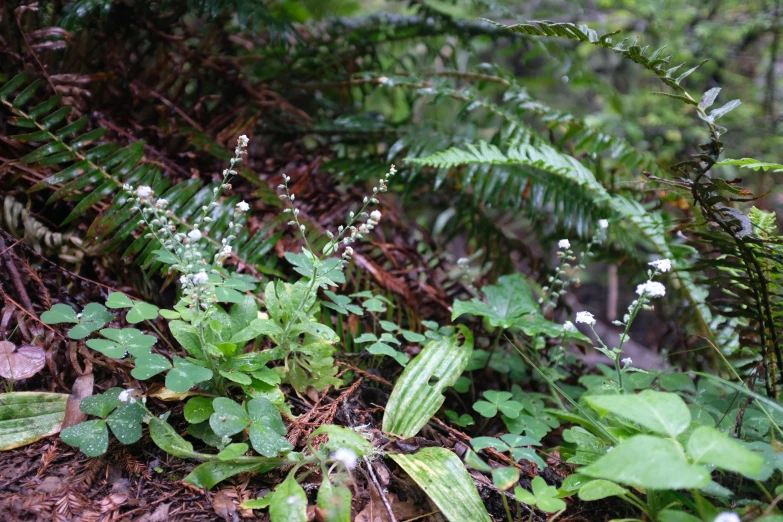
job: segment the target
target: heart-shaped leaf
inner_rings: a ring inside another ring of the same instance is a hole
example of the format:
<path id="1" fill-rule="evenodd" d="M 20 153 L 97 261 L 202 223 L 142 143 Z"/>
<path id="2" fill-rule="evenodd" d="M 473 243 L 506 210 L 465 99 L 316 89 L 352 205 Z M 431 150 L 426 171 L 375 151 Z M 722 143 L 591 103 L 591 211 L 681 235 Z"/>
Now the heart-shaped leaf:
<path id="1" fill-rule="evenodd" d="M 72 323 L 78 323 L 79 321 L 75 311 L 68 304 L 55 304 L 50 310 L 41 314 L 41 320 L 47 324 Z"/>
<path id="2" fill-rule="evenodd" d="M 103 305 L 96 303 L 89 303 L 78 318 L 79 323 L 68 331 L 68 336 L 72 339 L 78 340 L 85 338 L 95 331 L 103 327 L 107 323 L 113 320 L 113 316 Z"/>
<path id="3" fill-rule="evenodd" d="M 136 442 L 141 438 L 142 432 L 142 421 L 146 412 L 144 407 L 138 402 L 132 403 L 124 403 L 112 412 L 107 418 L 107 422 L 117 439 L 124 444 L 132 444 Z"/>
<path id="4" fill-rule="evenodd" d="M 85 397 L 80 404 L 80 408 L 84 413 L 102 418 L 106 418 L 112 411 L 123 403 L 118 398 L 123 389 L 115 387 L 108 390 L 102 394 Z"/>
<path id="5" fill-rule="evenodd" d="M 691 421 L 691 413 L 687 406 L 680 396 L 673 393 L 645 390 L 635 395 L 595 395 L 586 397 L 586 401 L 601 414 L 610 412 L 633 421 L 658 434 L 675 437 L 687 429 Z"/>
<path id="6" fill-rule="evenodd" d="M 132 324 L 136 324 L 146 320 L 153 320 L 157 318 L 159 310 L 157 306 L 139 301 L 135 301 L 132 307 L 128 312 L 126 316 L 127 321 Z"/>
<path id="7" fill-rule="evenodd" d="M 111 292 L 108 297 L 105 304 L 109 308 L 116 309 L 129 308 L 133 306 L 133 301 L 126 295 L 122 293 L 116 292 Z"/>
<path id="8" fill-rule="evenodd" d="M 287 431 L 284 425 L 279 411 L 273 404 L 263 397 L 257 397 L 248 402 L 247 406 L 251 423 L 249 432 L 251 444 L 256 452 L 265 457 L 273 457 L 282 452 L 290 451 L 294 448 L 285 437 Z"/>
<path id="9" fill-rule="evenodd" d="M 230 436 L 240 432 L 250 425 L 250 417 L 243 407 L 239 404 L 232 400 L 224 397 L 220 397 L 213 400 L 213 406 L 214 412 L 209 419 L 210 426 L 218 436 Z"/>
<path id="10" fill-rule="evenodd" d="M 184 407 L 184 416 L 187 421 L 192 424 L 196 424 L 208 420 L 214 411 L 212 404 L 212 399 L 205 397 L 191 397 Z"/>
<path id="11" fill-rule="evenodd" d="M 86 342 L 87 346 L 108 356 L 114 358 L 121 358 L 125 356 L 126 352 L 136 357 L 138 357 L 149 353 L 151 347 L 157 340 L 154 336 L 143 334 L 140 330 L 133 328 L 116 329 L 112 328 L 107 328 L 100 331 L 101 335 L 110 340 L 98 339 L 91 339 Z"/>
<path id="12" fill-rule="evenodd" d="M 191 363 L 179 357 L 174 357 L 174 367 L 166 374 L 166 387 L 176 392 L 184 392 L 201 382 L 211 379 L 213 374 L 211 370 Z"/>
<path id="13" fill-rule="evenodd" d="M 0 376 L 6 379 L 15 380 L 20 380 L 29 378 L 36 374 L 44 367 L 46 356 L 44 349 L 40 347 L 27 344 L 23 345 L 17 349 L 14 343 L 6 341 L 0 341 Z"/>
<path id="14" fill-rule="evenodd" d="M 78 447 L 86 456 L 95 457 L 104 454 L 108 448 L 108 430 L 106 426 L 106 421 L 99 419 L 87 421 L 65 429 L 61 433 L 61 439 L 71 446 Z"/>
<path id="15" fill-rule="evenodd" d="M 163 355 L 151 353 L 136 357 L 134 362 L 135 366 L 131 373 L 134 378 L 141 380 L 145 380 L 166 370 L 172 367 L 170 362 Z M 175 391 L 187 391 L 185 390 L 172 390 Z"/>

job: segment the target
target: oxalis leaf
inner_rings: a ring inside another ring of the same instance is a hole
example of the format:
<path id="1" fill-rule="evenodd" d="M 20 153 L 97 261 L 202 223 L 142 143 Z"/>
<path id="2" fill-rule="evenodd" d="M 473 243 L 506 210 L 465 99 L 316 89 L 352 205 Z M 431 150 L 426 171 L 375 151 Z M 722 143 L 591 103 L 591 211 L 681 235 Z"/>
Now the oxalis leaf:
<path id="1" fill-rule="evenodd" d="M 464 326 L 460 325 L 460 330 L 466 339 L 462 345 L 457 335 L 430 342 L 408 365 L 401 375 L 393 390 L 386 407 L 383 420 L 383 430 L 406 438 L 415 436 L 437 411 L 444 401 L 443 390 L 455 383 L 469 362 L 473 347 L 473 336 Z"/>
<path id="2" fill-rule="evenodd" d="M 492 522 L 470 476 L 459 458 L 449 450 L 437 447 L 424 448 L 413 454 L 393 454 L 389 455 L 422 489 L 436 505 L 450 522 Z"/>
<path id="3" fill-rule="evenodd" d="M 86 456 L 95 457 L 104 454 L 108 448 L 108 430 L 106 426 L 106 421 L 99 419 L 93 419 L 65 429 L 61 433 L 61 439 L 70 446 L 78 447 Z"/>
<path id="4" fill-rule="evenodd" d="M 645 390 L 637 395 L 611 395 L 591 396 L 584 398 L 593 408 L 603 415 L 610 412 L 636 422 L 642 426 L 658 434 L 674 437 L 686 430 L 691 421 L 691 413 L 682 398 L 673 393 L 659 392 L 651 390 Z"/>
<path id="5" fill-rule="evenodd" d="M 641 488 L 665 490 L 702 488 L 710 482 L 710 473 L 705 467 L 690 463 L 676 441 L 648 435 L 637 435 L 626 440 L 592 464 L 581 469 L 580 473 L 597 478 L 601 478 Z"/>
<path id="6" fill-rule="evenodd" d="M 179 357 L 174 356 L 174 367 L 166 374 L 166 387 L 175 392 L 184 392 L 201 382 L 211 379 L 213 375 L 212 371 L 206 368 L 191 363 Z"/>

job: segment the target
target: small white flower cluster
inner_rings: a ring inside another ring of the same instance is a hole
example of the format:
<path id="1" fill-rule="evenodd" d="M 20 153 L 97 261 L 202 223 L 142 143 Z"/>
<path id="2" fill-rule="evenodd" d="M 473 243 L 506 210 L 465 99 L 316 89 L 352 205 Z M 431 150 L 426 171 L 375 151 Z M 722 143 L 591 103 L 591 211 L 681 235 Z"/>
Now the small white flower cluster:
<path id="1" fill-rule="evenodd" d="M 576 332 L 577 330 L 576 326 L 570 321 L 565 321 L 563 324 L 563 328 L 564 332 Z"/>
<path id="2" fill-rule="evenodd" d="M 580 323 L 586 324 L 592 326 L 596 324 L 596 321 L 592 313 L 585 311 L 581 311 L 576 314 L 575 322 Z"/>
<path id="3" fill-rule="evenodd" d="M 117 397 L 120 402 L 134 404 L 136 401 L 135 396 L 136 390 L 132 388 L 122 390 Z"/>
<path id="4" fill-rule="evenodd" d="M 637 286 L 636 293 L 641 296 L 652 298 L 656 298 L 665 296 L 666 291 L 665 287 L 662 283 L 655 281 L 648 280 L 648 281 Z"/>
<path id="5" fill-rule="evenodd" d="M 630 357 L 626 357 L 621 360 L 623 367 L 626 367 L 632 364 L 633 361 L 632 360 Z"/>
<path id="6" fill-rule="evenodd" d="M 733 512 L 722 512 L 715 518 L 713 522 L 741 522 L 739 515 Z"/>
<path id="7" fill-rule="evenodd" d="M 571 248 L 570 240 L 566 239 L 560 239 L 558 243 L 558 248 L 559 248 L 563 250 L 567 250 Z"/>
<path id="8" fill-rule="evenodd" d="M 654 268 L 662 273 L 665 273 L 670 271 L 672 267 L 672 262 L 668 259 L 658 259 L 648 263 L 649 265 L 654 267 Z"/>
<path id="9" fill-rule="evenodd" d="M 600 229 L 604 229 L 608 228 L 609 223 L 607 219 L 601 219 L 598 221 L 598 225 Z"/>
<path id="10" fill-rule="evenodd" d="M 358 458 L 356 454 L 353 450 L 345 448 L 340 448 L 334 452 L 331 456 L 333 461 L 341 463 L 347 470 L 351 470 L 355 468 L 358 462 Z"/>

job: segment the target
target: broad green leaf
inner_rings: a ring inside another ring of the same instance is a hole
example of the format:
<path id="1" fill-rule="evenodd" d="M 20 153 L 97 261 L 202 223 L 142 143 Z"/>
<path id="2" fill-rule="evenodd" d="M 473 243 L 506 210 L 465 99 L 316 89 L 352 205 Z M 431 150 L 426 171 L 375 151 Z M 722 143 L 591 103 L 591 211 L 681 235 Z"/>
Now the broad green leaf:
<path id="1" fill-rule="evenodd" d="M 131 375 L 135 378 L 141 380 L 145 380 L 166 370 L 172 367 L 170 362 L 163 356 L 159 354 L 151 353 L 136 357 L 134 362 L 135 366 L 131 372 Z"/>
<path id="2" fill-rule="evenodd" d="M 74 426 L 69 427 L 63 430 L 60 435 L 62 440 L 71 446 L 78 447 L 86 456 L 95 457 L 104 454 L 108 448 L 108 430 L 106 426 L 106 421 L 99 419 L 95 419 L 86 421 Z"/>
<path id="3" fill-rule="evenodd" d="M 689 391 L 695 394 L 696 390 L 695 385 L 692 379 L 686 373 L 673 373 L 671 374 L 665 374 L 660 376 L 659 381 L 661 388 L 670 392 L 683 391 Z"/>
<path id="4" fill-rule="evenodd" d="M 457 335 L 428 343 L 422 350 L 408 365 L 398 380 L 387 403 L 383 421 L 383 430 L 406 438 L 415 436 L 437 411 L 445 400 L 441 392 L 454 384 L 463 371 L 469 361 L 473 346 L 473 335 L 465 328 L 460 327 L 465 339 L 464 344 L 460 343 Z"/>
<path id="5" fill-rule="evenodd" d="M 355 453 L 359 457 L 370 454 L 373 448 L 372 443 L 352 429 L 334 425 L 329 424 L 321 426 L 311 434 L 310 438 L 324 434 L 328 436 L 328 440 L 320 445 L 331 451 L 335 451 L 339 449 L 349 449 Z"/>
<path id="6" fill-rule="evenodd" d="M 187 483 L 200 488 L 210 489 L 220 482 L 235 475 L 245 472 L 256 472 L 260 474 L 266 473 L 278 467 L 292 463 L 284 459 L 271 459 L 260 457 L 239 457 L 241 458 L 229 461 L 222 461 L 218 460 L 204 463 L 198 466 L 187 476 L 183 480 Z"/>
<path id="7" fill-rule="evenodd" d="M 187 391 L 197 384 L 212 378 L 212 371 L 206 368 L 191 363 L 181 358 L 174 356 L 174 367 L 166 374 L 166 387 L 175 392 L 183 392 Z"/>
<path id="8" fill-rule="evenodd" d="M 415 481 L 430 498 L 450 522 L 492 522 L 471 478 L 463 464 L 455 454 L 446 449 L 438 447 L 429 447 L 410 454 L 388 454 Z"/>
<path id="9" fill-rule="evenodd" d="M 109 357 L 116 358 L 123 358 L 128 353 L 135 356 L 138 356 L 149 353 L 151 347 L 158 340 L 152 335 L 142 334 L 140 330 L 133 328 L 116 329 L 112 328 L 101 329 L 100 334 L 110 340 L 98 339 L 91 339 L 86 342 L 87 346 Z"/>
<path id="10" fill-rule="evenodd" d="M 519 481 L 519 470 L 515 467 L 499 467 L 492 470 L 493 485 L 499 489 L 505 491 L 514 486 Z"/>
<path id="11" fill-rule="evenodd" d="M 706 426 L 701 426 L 692 433 L 687 444 L 688 453 L 696 464 L 702 463 L 713 465 L 720 468 L 748 476 L 756 476 L 761 472 L 765 460 L 759 455 L 743 447 L 740 443 L 714 428 Z"/>
<path id="12" fill-rule="evenodd" d="M 611 451 L 589 466 L 582 468 L 580 472 L 589 476 L 606 479 L 640 488 L 668 490 L 675 489 L 689 489 L 705 487 L 710 481 L 710 472 L 702 466 L 690 463 L 686 458 L 683 451 L 674 440 L 647 435 L 637 435 L 622 442 Z"/>
<path id="13" fill-rule="evenodd" d="M 45 393 L 35 392 L 15 392 L 0 394 L 0 452 L 29 444 L 35 441 L 59 432 L 65 415 L 65 410 L 68 394 Z"/>
<path id="14" fill-rule="evenodd" d="M 283 423 L 279 410 L 269 401 L 262 397 L 256 397 L 249 401 L 247 405 L 250 423 L 249 437 L 254 450 L 265 457 L 276 457 L 279 453 L 292 450 L 293 448 L 289 441 L 285 438 L 287 431 Z"/>
<path id="15" fill-rule="evenodd" d="M 452 321 L 466 313 L 486 318 L 492 327 L 510 328 L 518 320 L 525 315 L 538 312 L 538 304 L 533 296 L 531 288 L 522 274 L 517 273 L 500 277 L 495 285 L 484 286 L 482 290 L 486 297 L 486 303 L 474 297 L 471 301 L 455 301 L 453 305 Z"/>
<path id="16" fill-rule="evenodd" d="M 113 320 L 113 315 L 103 305 L 96 303 L 89 303 L 84 308 L 80 316 L 78 316 L 79 323 L 68 331 L 68 336 L 72 339 L 78 340 L 85 338 L 95 331 L 103 327 L 107 323 Z"/>
<path id="17" fill-rule="evenodd" d="M 251 295 L 244 295 L 242 302 L 236 304 L 232 307 L 229 315 L 231 322 L 231 328 L 232 332 L 237 332 L 250 325 L 253 320 L 258 319 L 258 306 L 255 298 Z"/>
<path id="18" fill-rule="evenodd" d="M 196 424 L 208 420 L 214 411 L 212 404 L 212 399 L 205 397 L 191 397 L 185 405 L 184 408 L 184 416 L 187 421 L 192 424 Z"/>
<path id="19" fill-rule="evenodd" d="M 194 458 L 201 460 L 214 460 L 216 457 L 204 454 L 194 451 L 192 444 L 183 438 L 165 421 L 157 417 L 153 416 L 149 420 L 149 425 L 150 435 L 156 445 L 163 450 L 172 455 L 183 459 Z"/>
<path id="20" fill-rule="evenodd" d="M 230 436 L 240 432 L 250 425 L 250 418 L 244 407 L 232 400 L 224 397 L 220 397 L 213 400 L 213 405 L 214 413 L 209 417 L 210 425 L 215 433 L 219 436 Z"/>
<path id="21" fill-rule="evenodd" d="M 115 409 L 107 418 L 107 422 L 113 433 L 119 441 L 126 445 L 135 443 L 141 438 L 142 432 L 142 421 L 146 412 L 144 407 L 138 402 L 132 403 L 124 403 Z"/>
<path id="22" fill-rule="evenodd" d="M 320 486 L 317 497 L 317 504 L 324 518 L 325 522 L 351 522 L 351 505 L 352 497 L 350 489 L 344 486 L 332 484 L 326 477 Z"/>
<path id="23" fill-rule="evenodd" d="M 72 323 L 78 323 L 79 321 L 75 311 L 68 304 L 55 304 L 50 310 L 41 314 L 41 320 L 47 324 Z"/>
<path id="24" fill-rule="evenodd" d="M 193 356 L 200 359 L 204 358 L 204 351 L 199 336 L 198 330 L 191 325 L 183 321 L 178 320 L 174 320 L 169 323 L 169 328 L 173 336 L 188 353 Z"/>
<path id="25" fill-rule="evenodd" d="M 658 522 L 702 522 L 702 519 L 698 518 L 683 511 L 672 509 L 666 509 L 658 512 Z"/>
<path id="26" fill-rule="evenodd" d="M 254 319 L 249 325 L 233 335 L 230 342 L 237 344 L 244 343 L 262 335 L 269 336 L 278 336 L 282 335 L 283 331 L 279 325 L 273 321 L 268 319 Z"/>
<path id="27" fill-rule="evenodd" d="M 658 434 L 674 437 L 680 434 L 690 425 L 691 419 L 690 411 L 682 398 L 673 393 L 659 392 L 651 390 L 645 390 L 638 394 L 632 395 L 596 395 L 585 397 L 586 401 L 597 411 L 603 415 L 610 412 L 633 421 Z"/>
<path id="28" fill-rule="evenodd" d="M 293 473 L 274 490 L 270 499 L 269 511 L 271 522 L 307 522 L 307 497 L 303 488 L 297 483 Z"/>
<path id="29" fill-rule="evenodd" d="M 593 501 L 613 496 L 621 496 L 627 493 L 627 490 L 615 483 L 607 480 L 599 479 L 584 484 L 579 490 L 578 497 L 584 501 Z"/>
<path id="30" fill-rule="evenodd" d="M 218 460 L 224 461 L 233 460 L 242 456 L 247 452 L 249 448 L 248 444 L 244 443 L 232 443 L 225 447 L 217 456 Z"/>

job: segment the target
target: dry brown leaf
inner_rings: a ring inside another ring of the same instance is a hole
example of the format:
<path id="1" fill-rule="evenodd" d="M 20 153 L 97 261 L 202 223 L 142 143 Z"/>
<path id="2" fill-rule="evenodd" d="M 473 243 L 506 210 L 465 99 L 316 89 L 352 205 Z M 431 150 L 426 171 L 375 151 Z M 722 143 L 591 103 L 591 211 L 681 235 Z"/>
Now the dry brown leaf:
<path id="1" fill-rule="evenodd" d="M 25 344 L 17 349 L 14 343 L 7 341 L 0 341 L 0 376 L 6 379 L 15 380 L 21 380 L 31 377 L 40 371 L 45 366 L 45 351 L 41 347 Z"/>
<path id="2" fill-rule="evenodd" d="M 237 506 L 225 492 L 219 491 L 212 497 L 212 505 L 217 515 L 228 522 L 238 522 L 239 520 Z"/>
<path id="3" fill-rule="evenodd" d="M 68 398 L 66 405 L 66 411 L 62 427 L 62 429 L 78 424 L 87 420 L 87 415 L 81 411 L 79 407 L 80 403 L 83 398 L 91 396 L 93 393 L 94 378 L 92 373 L 87 374 L 79 377 L 75 380 L 71 390 L 71 394 Z"/>

